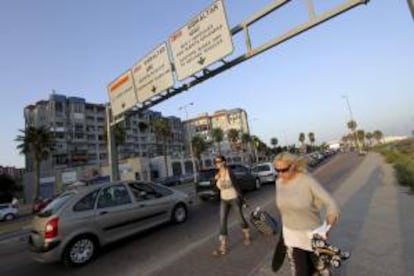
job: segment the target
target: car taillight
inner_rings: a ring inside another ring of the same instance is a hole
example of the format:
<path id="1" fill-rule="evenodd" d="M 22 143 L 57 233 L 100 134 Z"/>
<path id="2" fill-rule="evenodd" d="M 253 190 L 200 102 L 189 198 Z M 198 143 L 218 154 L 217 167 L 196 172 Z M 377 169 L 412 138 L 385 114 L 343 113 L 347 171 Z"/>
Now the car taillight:
<path id="1" fill-rule="evenodd" d="M 48 221 L 46 225 L 45 230 L 44 238 L 47 239 L 53 238 L 57 236 L 58 234 L 58 224 L 59 218 L 54 218 L 49 221 Z"/>

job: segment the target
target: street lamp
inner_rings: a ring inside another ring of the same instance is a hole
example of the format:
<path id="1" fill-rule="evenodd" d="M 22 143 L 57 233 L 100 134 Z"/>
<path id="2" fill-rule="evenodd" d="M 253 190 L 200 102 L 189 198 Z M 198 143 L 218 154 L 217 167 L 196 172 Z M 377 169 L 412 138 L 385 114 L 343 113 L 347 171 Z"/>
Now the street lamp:
<path id="1" fill-rule="evenodd" d="M 194 156 L 192 143 L 191 138 L 192 140 L 192 133 L 190 133 L 190 129 L 191 131 L 192 129 L 189 124 L 187 133 L 190 152 L 192 164 L 193 170 L 193 178 L 194 184 L 196 181 L 196 174 L 195 169 L 196 171 Z M 179 107 L 178 110 L 184 110 L 186 115 L 186 120 L 188 120 L 188 112 L 187 108 L 194 105 L 193 101 L 189 103 Z"/>

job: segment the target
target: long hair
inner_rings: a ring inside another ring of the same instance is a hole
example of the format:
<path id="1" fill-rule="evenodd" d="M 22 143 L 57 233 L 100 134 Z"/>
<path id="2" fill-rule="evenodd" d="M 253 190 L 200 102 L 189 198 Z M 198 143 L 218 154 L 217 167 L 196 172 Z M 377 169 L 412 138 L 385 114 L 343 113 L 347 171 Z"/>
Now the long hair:
<path id="1" fill-rule="evenodd" d="M 224 161 L 224 167 L 227 168 L 228 168 L 227 162 L 226 158 L 222 155 L 217 155 L 214 159 L 214 160 L 218 160 L 217 159 L 222 161 L 223 163 Z"/>
<path id="2" fill-rule="evenodd" d="M 300 172 L 303 173 L 307 171 L 307 161 L 303 158 L 297 155 L 287 152 L 282 152 L 275 157 L 273 163 L 275 166 L 275 162 L 279 161 L 283 161 L 289 164 L 290 165 L 294 165 L 294 168 L 296 172 Z"/>

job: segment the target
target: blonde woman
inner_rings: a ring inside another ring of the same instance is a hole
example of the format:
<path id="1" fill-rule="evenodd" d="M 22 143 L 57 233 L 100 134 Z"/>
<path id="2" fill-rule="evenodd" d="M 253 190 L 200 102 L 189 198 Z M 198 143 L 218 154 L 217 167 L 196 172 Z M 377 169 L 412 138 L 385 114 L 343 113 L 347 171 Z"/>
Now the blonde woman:
<path id="1" fill-rule="evenodd" d="M 242 196 L 241 190 L 234 175 L 228 167 L 224 156 L 220 155 L 215 158 L 215 164 L 217 168 L 217 173 L 215 177 L 216 186 L 220 191 L 220 237 L 219 235 L 220 244 L 219 248 L 213 251 L 214 256 L 226 255 L 228 248 L 228 232 L 227 227 L 228 215 L 231 208 L 234 208 L 238 218 L 241 228 L 242 228 L 244 244 L 249 246 L 250 242 L 250 233 L 248 224 L 243 214 L 242 207 L 244 200 Z"/>
<path id="2" fill-rule="evenodd" d="M 299 157 L 290 153 L 285 152 L 276 156 L 273 163 L 275 169 L 278 173 L 278 178 L 276 182 L 276 205 L 280 212 L 282 220 L 282 232 L 290 263 L 292 274 L 298 276 L 311 275 L 315 272 L 314 257 L 312 251 L 311 240 L 309 235 L 313 230 L 317 228 L 325 221 L 328 226 L 328 230 L 337 223 L 339 214 L 339 210 L 335 201 L 331 195 L 321 186 L 319 182 L 306 172 L 306 161 Z M 323 221 L 321 218 L 322 205 L 326 210 L 326 216 Z"/>

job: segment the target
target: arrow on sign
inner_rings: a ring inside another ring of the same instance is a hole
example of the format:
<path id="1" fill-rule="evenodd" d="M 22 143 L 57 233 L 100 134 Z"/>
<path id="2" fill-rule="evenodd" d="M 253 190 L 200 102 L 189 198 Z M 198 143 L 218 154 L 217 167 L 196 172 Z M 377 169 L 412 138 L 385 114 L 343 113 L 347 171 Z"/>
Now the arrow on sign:
<path id="1" fill-rule="evenodd" d="M 202 57 L 200 57 L 200 59 L 198 61 L 199 64 L 202 65 L 203 65 L 206 59 Z"/>
<path id="2" fill-rule="evenodd" d="M 151 90 L 154 94 L 156 91 L 156 87 L 154 85 Z"/>

